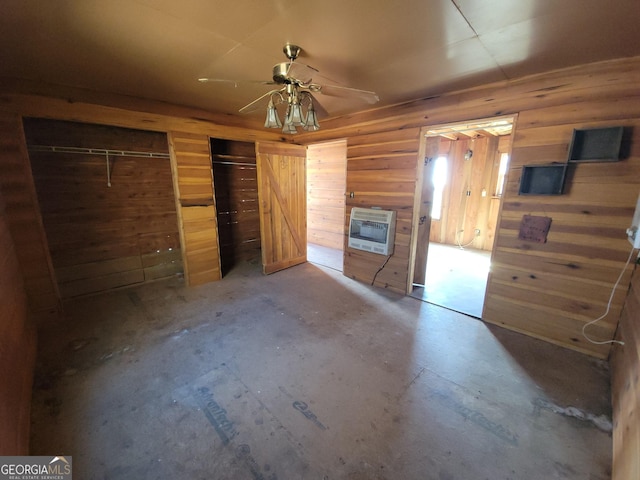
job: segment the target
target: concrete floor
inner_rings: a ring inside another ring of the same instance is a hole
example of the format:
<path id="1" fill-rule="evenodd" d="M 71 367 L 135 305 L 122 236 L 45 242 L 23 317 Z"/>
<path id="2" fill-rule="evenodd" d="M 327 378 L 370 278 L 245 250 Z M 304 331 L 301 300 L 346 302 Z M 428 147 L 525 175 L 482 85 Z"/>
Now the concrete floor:
<path id="1" fill-rule="evenodd" d="M 424 287 L 415 287 L 411 295 L 416 298 L 478 318 L 482 317 L 485 295 L 489 273 L 491 252 L 467 248 L 462 249 L 458 246 L 430 242 L 426 270 L 426 279 Z"/>
<path id="2" fill-rule="evenodd" d="M 32 455 L 72 455 L 75 479 L 247 479 L 251 480 L 330 479 L 512 480 L 555 479 L 603 480 L 610 478 L 611 456 L 609 374 L 606 363 L 513 333 L 434 305 L 358 283 L 331 269 L 308 263 L 265 277 L 257 264 L 244 263 L 222 281 L 189 289 L 177 278 L 67 302 L 67 321 L 42 332 L 32 411 Z"/>
<path id="3" fill-rule="evenodd" d="M 307 243 L 307 260 L 312 263 L 333 269 L 339 272 L 343 271 L 344 252 L 341 250 L 311 243 Z"/>

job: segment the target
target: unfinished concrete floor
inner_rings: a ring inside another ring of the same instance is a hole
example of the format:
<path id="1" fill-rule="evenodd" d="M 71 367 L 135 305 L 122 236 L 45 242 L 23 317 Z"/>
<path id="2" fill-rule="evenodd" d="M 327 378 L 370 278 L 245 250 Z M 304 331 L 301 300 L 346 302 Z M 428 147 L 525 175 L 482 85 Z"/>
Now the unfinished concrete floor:
<path id="1" fill-rule="evenodd" d="M 424 287 L 415 286 L 410 296 L 462 313 L 478 318 L 482 317 L 485 295 L 489 273 L 491 252 L 467 248 L 461 248 L 456 245 L 450 245 L 431 242 L 429 246 L 429 252 L 426 269 L 426 279 Z"/>
<path id="2" fill-rule="evenodd" d="M 181 280 L 174 279 L 67 302 L 67 321 L 42 332 L 32 415 L 32 455 L 72 455 L 75 479 L 100 479 L 266 479 L 390 479 L 452 480 L 557 479 L 603 480 L 610 477 L 609 376 L 606 363 L 510 332 L 437 306 L 350 280 L 332 269 L 308 263 L 265 277 L 256 263 L 235 268 L 223 281 L 187 289 Z"/>

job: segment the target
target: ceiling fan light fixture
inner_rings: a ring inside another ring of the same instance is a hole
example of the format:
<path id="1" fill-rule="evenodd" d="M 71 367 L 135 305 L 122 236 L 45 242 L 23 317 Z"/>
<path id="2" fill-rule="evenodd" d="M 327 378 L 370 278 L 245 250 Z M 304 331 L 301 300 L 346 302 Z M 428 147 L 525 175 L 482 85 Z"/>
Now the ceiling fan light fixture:
<path id="1" fill-rule="evenodd" d="M 313 107 L 313 103 L 311 102 L 308 110 L 306 119 L 305 124 L 302 128 L 306 131 L 316 131 L 320 129 L 320 126 L 318 122 L 317 115 Z"/>
<path id="2" fill-rule="evenodd" d="M 285 124 L 289 124 L 295 126 L 303 126 L 305 123 L 301 105 L 297 101 L 294 97 L 293 103 L 291 103 L 285 120 Z"/>
<path id="3" fill-rule="evenodd" d="M 306 131 L 318 131 L 320 127 L 317 114 L 314 107 L 315 93 L 337 97 L 353 97 L 371 104 L 378 102 L 379 98 L 375 92 L 335 85 L 323 85 L 313 82 L 313 78 L 319 71 L 313 67 L 295 62 L 302 50 L 298 45 L 286 44 L 282 50 L 289 61 L 276 64 L 273 68 L 273 81 L 258 83 L 265 84 L 275 84 L 279 86 L 262 95 L 240 109 L 239 113 L 243 114 L 255 111 L 264 100 L 269 99 L 264 125 L 265 128 L 281 128 L 284 133 L 293 134 L 297 133 L 296 127 L 300 126 Z M 240 85 L 234 80 L 199 78 L 199 82 L 218 82 L 233 83 L 236 88 Z M 281 104 L 286 104 L 286 112 L 283 118 L 279 116 L 276 106 Z M 318 103 L 321 113 L 327 113 Z"/>
<path id="4" fill-rule="evenodd" d="M 298 133 L 296 128 L 294 125 L 290 124 L 285 121 L 282 131 L 283 133 L 288 134 L 294 134 Z"/>
<path id="5" fill-rule="evenodd" d="M 267 113 L 264 126 L 267 128 L 282 128 L 282 123 L 279 118 L 278 113 L 272 100 L 270 98 L 269 104 L 267 108 Z"/>

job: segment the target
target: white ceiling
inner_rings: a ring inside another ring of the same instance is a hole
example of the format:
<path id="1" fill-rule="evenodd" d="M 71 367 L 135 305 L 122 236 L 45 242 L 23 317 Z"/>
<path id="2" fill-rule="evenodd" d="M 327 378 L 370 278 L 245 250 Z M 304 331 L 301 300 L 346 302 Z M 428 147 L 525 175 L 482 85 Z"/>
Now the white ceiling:
<path id="1" fill-rule="evenodd" d="M 313 82 L 375 91 L 380 97 L 379 107 L 449 91 L 595 61 L 640 55 L 640 0 L 393 0 L 230 0 L 0 0 L 0 76 L 128 95 L 231 114 L 270 89 L 251 80 L 270 80 L 273 65 L 287 60 L 281 50 L 288 41 L 304 48 L 298 61 L 320 70 Z M 331 116 L 372 108 L 367 103 L 320 95 L 321 103 Z M 230 83 L 198 83 L 198 77 L 212 77 L 243 81 L 237 88 Z"/>

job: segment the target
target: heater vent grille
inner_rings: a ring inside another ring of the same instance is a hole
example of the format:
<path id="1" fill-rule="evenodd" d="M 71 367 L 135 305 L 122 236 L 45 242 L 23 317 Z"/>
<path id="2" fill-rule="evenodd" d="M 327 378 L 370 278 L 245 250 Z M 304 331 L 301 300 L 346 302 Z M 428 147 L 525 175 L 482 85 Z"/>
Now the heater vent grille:
<path id="1" fill-rule="evenodd" d="M 395 233 L 396 212 L 383 210 L 369 209 L 354 207 L 351 212 L 349 228 L 349 234 L 348 247 L 383 255 L 391 255 L 393 252 Z"/>

